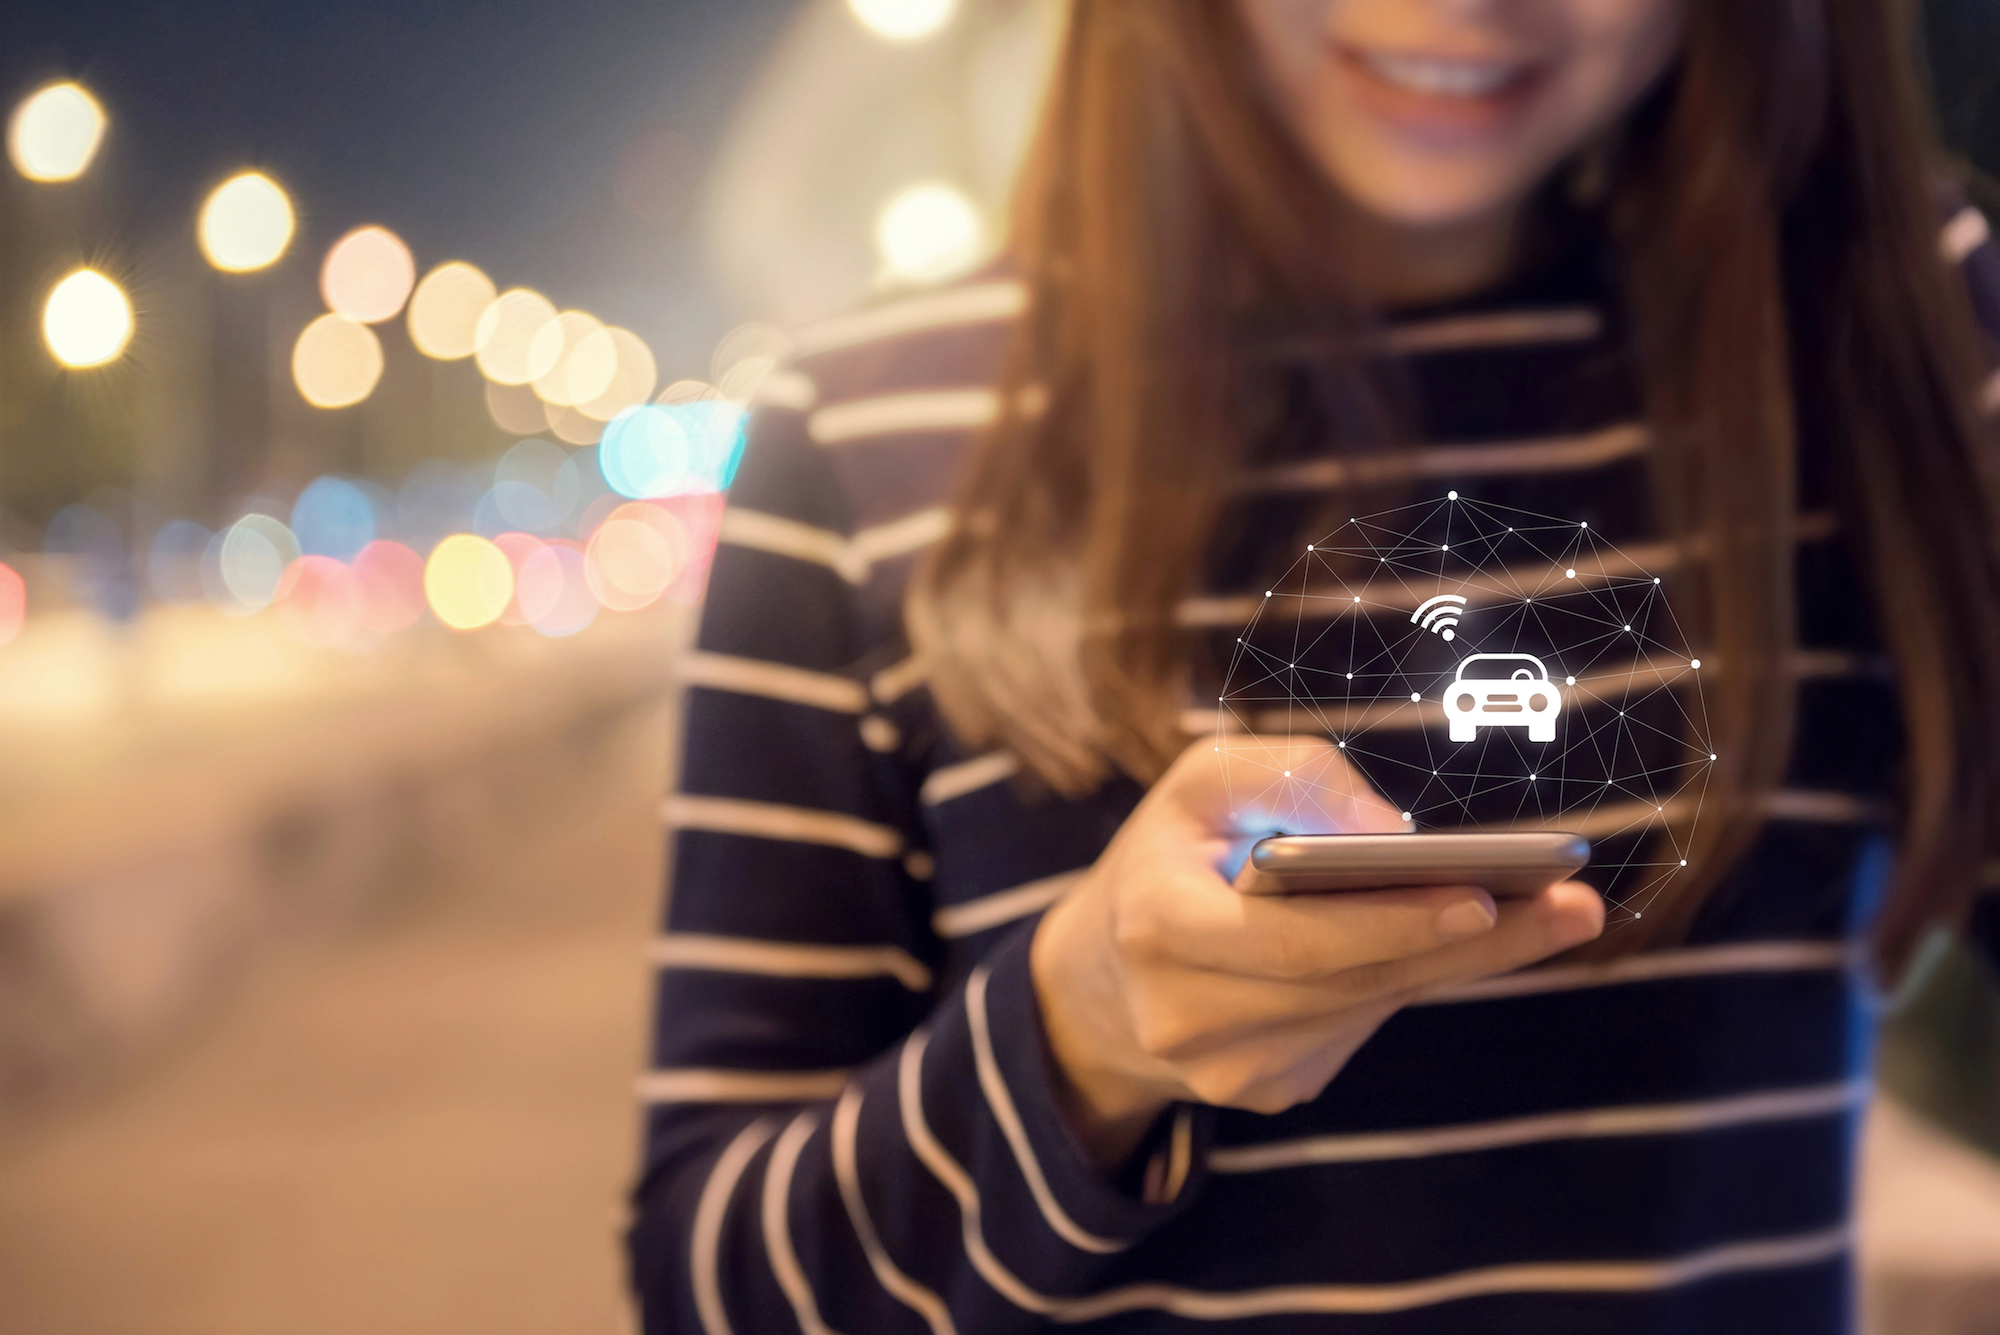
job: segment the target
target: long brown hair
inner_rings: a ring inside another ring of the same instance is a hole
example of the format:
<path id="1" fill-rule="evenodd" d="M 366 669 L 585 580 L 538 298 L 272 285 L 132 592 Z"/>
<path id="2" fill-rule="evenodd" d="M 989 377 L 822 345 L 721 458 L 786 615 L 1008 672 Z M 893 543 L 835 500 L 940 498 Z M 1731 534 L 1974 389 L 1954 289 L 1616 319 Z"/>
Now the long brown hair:
<path id="1" fill-rule="evenodd" d="M 1906 17 L 1894 0 L 1692 0 L 1679 61 L 1625 121 L 1604 161 L 1603 212 L 1620 257 L 1666 520 L 1683 544 L 1685 586 L 1716 667 L 1710 696 L 1721 758 L 1692 854 L 1699 875 L 1644 926 L 1608 939 L 1620 950 L 1678 933 L 1760 823 L 1760 798 L 1782 779 L 1793 713 L 1795 443 L 1803 418 L 1837 460 L 1838 517 L 1865 561 L 1875 611 L 1897 671 L 1908 751 L 1898 884 L 1877 925 L 1881 958 L 1897 969 L 1927 922 L 1963 911 L 1993 822 L 2000 747 L 2000 563 L 1993 544 L 2000 492 L 1978 403 L 1979 347 L 1964 286 L 1938 257 L 1937 157 L 1913 74 Z M 1057 792 L 1085 792 L 1117 768 L 1148 782 L 1183 748 L 1189 645 L 1174 619 L 1248 446 L 1240 333 L 1247 321 L 1335 334 L 1328 346 L 1366 347 L 1371 324 L 1326 246 L 1337 203 L 1274 109 L 1233 4 L 1217 0 L 1073 0 L 1061 58 L 1017 199 L 1013 251 L 1031 296 L 1005 371 L 1004 413 L 970 460 L 953 533 L 927 556 L 910 589 L 907 624 L 946 719 L 969 744 L 1007 746 Z M 1369 359 L 1357 355 L 1341 370 L 1368 398 Z"/>

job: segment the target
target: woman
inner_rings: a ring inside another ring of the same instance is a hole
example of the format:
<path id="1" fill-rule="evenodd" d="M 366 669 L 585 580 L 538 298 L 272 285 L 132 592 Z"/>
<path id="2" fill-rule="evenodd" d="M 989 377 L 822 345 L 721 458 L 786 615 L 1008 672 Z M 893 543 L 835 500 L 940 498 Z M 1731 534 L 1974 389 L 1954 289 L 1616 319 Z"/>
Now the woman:
<path id="1" fill-rule="evenodd" d="M 692 686 L 660 989 L 649 1147 L 630 1253 L 649 1331 L 1022 1331 L 1051 1324 L 1380 1331 L 1838 1331 L 1850 1327 L 1850 1155 L 1870 1062 L 1865 946 L 1892 976 L 1929 924 L 1961 921 L 1976 895 L 2000 752 L 2000 572 L 1975 305 L 1994 311 L 1980 217 L 1939 200 L 1902 30 L 1887 0 L 1077 0 L 1019 207 L 1010 272 L 813 329 L 756 426 L 726 521 Z M 1231 764 L 1267 765 L 1322 796 L 1313 829 L 1400 829 L 1406 793 L 1369 791 L 1331 738 L 1188 744 L 1242 622 L 1220 614 L 1345 516 L 1458 489 L 1668 551 L 1670 595 L 1711 662 L 1701 699 L 1717 747 L 1695 822 L 1661 808 L 1681 857 L 1643 904 L 1611 883 L 1650 854 L 1611 831 L 1582 879 L 1503 905 L 1471 887 L 1266 900 L 1238 896 L 1225 876 L 1255 818 L 1228 800 Z"/>

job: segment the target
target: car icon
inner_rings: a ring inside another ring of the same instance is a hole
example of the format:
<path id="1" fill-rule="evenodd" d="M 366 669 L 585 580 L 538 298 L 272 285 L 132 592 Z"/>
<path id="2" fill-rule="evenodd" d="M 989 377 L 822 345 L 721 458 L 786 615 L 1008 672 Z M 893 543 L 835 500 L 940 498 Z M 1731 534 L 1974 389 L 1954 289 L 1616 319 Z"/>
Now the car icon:
<path id="1" fill-rule="evenodd" d="M 1474 741 L 1479 727 L 1526 726 L 1530 742 L 1555 741 L 1555 719 L 1561 709 L 1560 691 L 1549 681 L 1547 671 L 1540 658 L 1524 653 L 1479 653 L 1462 660 L 1454 680 L 1443 696 L 1452 742 Z"/>

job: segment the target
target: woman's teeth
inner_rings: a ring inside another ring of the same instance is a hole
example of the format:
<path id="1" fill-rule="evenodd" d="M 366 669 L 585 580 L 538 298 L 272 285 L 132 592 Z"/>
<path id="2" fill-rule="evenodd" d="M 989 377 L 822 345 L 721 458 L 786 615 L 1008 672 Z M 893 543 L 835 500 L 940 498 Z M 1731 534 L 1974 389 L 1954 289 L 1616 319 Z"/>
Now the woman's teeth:
<path id="1" fill-rule="evenodd" d="M 1360 54 L 1370 70 L 1386 82 L 1423 95 L 1474 98 L 1490 96 L 1519 79 L 1528 67 L 1520 63 L 1475 62 L 1369 52 Z"/>

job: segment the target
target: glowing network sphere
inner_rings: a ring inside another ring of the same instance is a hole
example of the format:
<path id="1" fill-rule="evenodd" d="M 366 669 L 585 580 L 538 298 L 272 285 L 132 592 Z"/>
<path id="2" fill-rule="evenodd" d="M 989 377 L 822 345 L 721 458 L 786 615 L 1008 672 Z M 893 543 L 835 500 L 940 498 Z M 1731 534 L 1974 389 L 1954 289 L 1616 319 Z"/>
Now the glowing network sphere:
<path id="1" fill-rule="evenodd" d="M 424 572 L 424 590 L 429 607 L 442 623 L 456 630 L 472 630 L 498 621 L 514 595 L 514 573 L 506 554 L 492 542 L 473 534 L 455 534 L 444 539 L 431 553 Z"/>
<path id="2" fill-rule="evenodd" d="M 108 122 L 101 105 L 83 86 L 70 80 L 42 87 L 24 99 L 13 114 L 8 129 L 8 149 L 11 162 L 24 177 L 37 182 L 52 183 L 70 181 L 84 174 L 95 156 Z"/>
<path id="3" fill-rule="evenodd" d="M 200 212 L 197 229 L 198 243 L 211 265 L 226 272 L 252 272 L 275 263 L 286 251 L 295 230 L 295 218 L 289 197 L 279 185 L 261 172 L 249 171 L 231 177 L 210 193 Z"/>
<path id="4" fill-rule="evenodd" d="M 308 403 L 323 409 L 343 408 L 361 402 L 371 394 L 384 370 L 384 357 L 379 340 L 370 328 L 338 314 L 328 313 L 317 318 L 302 331 L 293 349 L 292 368 L 295 384 Z"/>
<path id="5" fill-rule="evenodd" d="M 939 33 L 950 21 L 957 9 L 957 0 L 848 0 L 850 12 L 871 32 L 885 39 L 900 43 L 917 41 Z"/>
<path id="6" fill-rule="evenodd" d="M 886 275 L 919 285 L 941 282 L 970 269 L 984 253 L 984 227 L 978 207 L 962 190 L 942 182 L 914 184 L 897 193 L 883 206 L 875 225 L 875 243 Z"/>
<path id="7" fill-rule="evenodd" d="M 1584 834 L 1595 847 L 1585 878 L 1607 897 L 1613 924 L 1636 918 L 1681 875 L 1716 752 L 1702 699 L 1698 663 L 1646 555 L 1620 549 L 1600 527 L 1452 495 L 1354 519 L 1303 549 L 1282 576 L 1242 600 L 1214 600 L 1202 624 L 1233 637 L 1218 694 L 1213 748 L 1223 756 L 1232 809 L 1250 830 L 1327 829 L 1347 785 L 1364 782 L 1420 828 L 1555 829 Z M 1273 741 L 1334 742 L 1309 773 L 1274 761 Z"/>
<path id="8" fill-rule="evenodd" d="M 71 272 L 55 285 L 44 306 L 42 325 L 45 344 L 58 362 L 67 367 L 81 369 L 103 365 L 117 359 L 131 340 L 135 325 L 131 301 L 116 283 L 94 269 L 82 268 Z"/>
<path id="9" fill-rule="evenodd" d="M 497 296 L 496 286 L 481 270 L 468 263 L 453 261 L 437 266 L 416 286 L 408 305 L 408 327 L 414 344 L 424 355 L 441 360 L 456 360 L 474 355 L 475 333 L 481 315 Z"/>
<path id="10" fill-rule="evenodd" d="M 356 229 L 340 239 L 330 249 L 322 268 L 321 291 L 329 310 L 357 323 L 370 324 L 391 319 L 403 309 L 416 281 L 415 264 L 409 248 L 396 235 L 385 228 L 371 225 Z"/>

